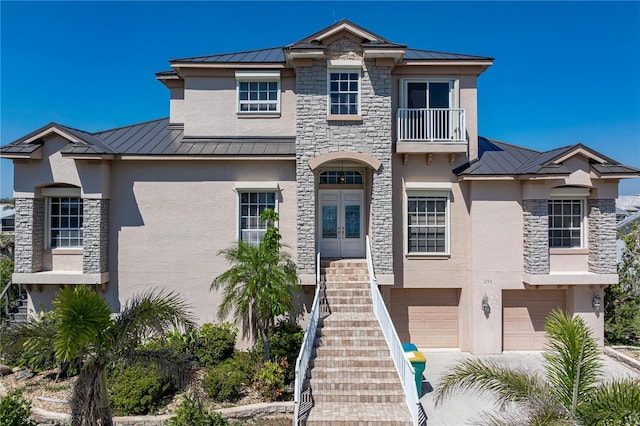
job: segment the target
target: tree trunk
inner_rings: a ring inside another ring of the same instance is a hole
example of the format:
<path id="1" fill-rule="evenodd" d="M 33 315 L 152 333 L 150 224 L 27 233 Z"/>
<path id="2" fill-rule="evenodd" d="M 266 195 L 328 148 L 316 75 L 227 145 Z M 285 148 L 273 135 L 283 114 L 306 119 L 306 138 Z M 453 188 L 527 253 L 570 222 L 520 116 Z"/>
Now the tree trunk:
<path id="1" fill-rule="evenodd" d="M 268 339 L 266 329 L 265 327 L 260 326 L 260 335 L 263 345 L 264 350 L 263 359 L 265 361 L 269 361 L 270 359 L 270 351 Z"/>

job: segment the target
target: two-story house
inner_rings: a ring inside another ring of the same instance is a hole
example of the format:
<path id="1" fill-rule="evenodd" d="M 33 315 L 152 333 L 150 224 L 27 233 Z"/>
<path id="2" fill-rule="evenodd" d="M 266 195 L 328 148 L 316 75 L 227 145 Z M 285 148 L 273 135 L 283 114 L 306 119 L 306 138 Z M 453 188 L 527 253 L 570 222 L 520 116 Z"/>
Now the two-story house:
<path id="1" fill-rule="evenodd" d="M 556 306 L 583 317 L 603 344 L 602 291 L 616 281 L 615 200 L 621 178 L 640 176 L 640 172 L 579 144 L 542 152 L 478 136 L 477 107 L 478 77 L 492 65 L 493 58 L 415 49 L 388 40 L 350 22 L 342 21 L 285 47 L 170 60 L 171 70 L 155 75 L 169 90 L 170 118 L 93 133 L 51 123 L 1 148 L 0 156 L 15 160 L 16 241 L 14 282 L 27 286 L 31 308 L 49 305 L 60 285 L 95 284 L 116 311 L 124 300 L 144 288 L 159 287 L 177 291 L 187 297 L 200 321 L 213 321 L 221 295 L 208 291 L 212 279 L 228 267 L 218 252 L 238 239 L 258 241 L 266 229 L 257 216 L 264 208 L 275 208 L 280 214 L 279 229 L 295 258 L 302 285 L 306 288 L 299 301 L 300 311 L 307 309 L 316 281 L 316 252 L 325 258 L 362 258 L 365 254 L 365 236 L 369 235 L 376 277 L 400 338 L 422 347 L 452 347 L 475 353 L 498 353 L 504 350 L 540 349 L 544 342 L 543 319 Z"/>

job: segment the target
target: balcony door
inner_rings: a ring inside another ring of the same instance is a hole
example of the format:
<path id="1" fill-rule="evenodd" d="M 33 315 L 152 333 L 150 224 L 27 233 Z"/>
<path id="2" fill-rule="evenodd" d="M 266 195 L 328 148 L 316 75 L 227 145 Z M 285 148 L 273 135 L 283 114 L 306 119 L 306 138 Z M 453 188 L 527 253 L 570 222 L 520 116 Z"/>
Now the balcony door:
<path id="1" fill-rule="evenodd" d="M 418 127 L 423 134 L 417 135 L 418 139 L 437 140 L 449 140 L 452 134 L 450 115 L 449 111 L 452 107 L 452 101 L 451 96 L 452 90 L 450 82 L 427 81 L 407 81 L 406 86 L 405 107 L 409 109 L 415 109 L 424 110 L 415 113 L 415 119 L 420 121 L 425 124 Z"/>
<path id="2" fill-rule="evenodd" d="M 319 231 L 321 256 L 333 258 L 364 258 L 363 213 L 363 189 L 320 189 L 319 194 L 319 208 L 320 218 Z"/>

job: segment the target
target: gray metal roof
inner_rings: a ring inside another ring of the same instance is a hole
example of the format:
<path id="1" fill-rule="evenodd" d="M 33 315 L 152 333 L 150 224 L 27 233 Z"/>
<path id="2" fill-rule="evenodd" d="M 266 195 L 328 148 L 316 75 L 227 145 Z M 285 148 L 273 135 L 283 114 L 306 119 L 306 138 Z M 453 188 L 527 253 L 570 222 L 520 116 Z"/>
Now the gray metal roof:
<path id="1" fill-rule="evenodd" d="M 77 156 L 106 154 L 152 156 L 203 156 L 207 157 L 228 156 L 295 156 L 295 137 L 258 137 L 236 138 L 221 137 L 199 138 L 184 138 L 182 129 L 170 129 L 168 118 L 160 119 L 94 133 L 90 133 L 53 123 L 43 127 L 30 134 L 35 135 L 53 126 L 68 133 L 81 140 L 81 143 L 70 143 L 61 150 L 62 154 Z M 28 135 L 10 144 L 0 147 L 0 154 L 30 154 L 39 148 L 43 142 L 23 143 L 31 137 Z"/>
<path id="2" fill-rule="evenodd" d="M 381 37 L 362 27 L 344 19 L 336 23 L 298 41 L 286 46 L 263 49 L 209 55 L 174 59 L 168 62 L 177 64 L 185 63 L 285 63 L 284 49 L 305 49 L 312 48 L 316 49 L 325 46 L 315 39 L 327 31 L 346 23 L 371 35 L 372 39 L 362 41 L 363 46 L 382 48 L 407 48 L 407 45 L 393 42 Z M 436 61 L 445 60 L 493 60 L 493 58 L 481 56 L 424 50 L 408 48 L 404 57 L 406 61 L 419 60 L 432 60 Z M 163 72 L 155 75 L 165 75 Z"/>
<path id="3" fill-rule="evenodd" d="M 592 163 L 591 166 L 599 173 L 603 175 L 612 174 L 623 174 L 636 175 L 640 174 L 640 170 L 619 163 L 596 152 L 581 144 L 569 146 L 547 151 L 541 152 L 486 138 L 480 136 L 478 149 L 479 158 L 454 170 L 457 175 L 462 176 L 526 175 L 531 174 L 544 175 L 571 174 L 570 170 L 561 162 L 556 164 L 555 160 L 572 151 L 579 148 L 585 149 L 605 159 L 605 163 Z"/>
<path id="4" fill-rule="evenodd" d="M 275 47 L 277 48 L 272 48 L 246 51 L 200 56 L 177 59 L 169 60 L 170 63 L 285 63 L 285 58 L 282 47 Z"/>
<path id="5" fill-rule="evenodd" d="M 413 60 L 491 60 L 491 61 L 495 58 L 472 55 L 443 52 L 427 50 L 411 49 L 407 49 L 403 59 L 410 61 Z"/>

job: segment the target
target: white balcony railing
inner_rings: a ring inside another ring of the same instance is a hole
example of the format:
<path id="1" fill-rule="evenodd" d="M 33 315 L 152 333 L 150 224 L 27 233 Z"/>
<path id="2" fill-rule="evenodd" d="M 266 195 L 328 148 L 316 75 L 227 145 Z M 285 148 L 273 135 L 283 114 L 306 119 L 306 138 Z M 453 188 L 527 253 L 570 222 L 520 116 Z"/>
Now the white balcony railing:
<path id="1" fill-rule="evenodd" d="M 465 113 L 463 109 L 418 109 L 398 108 L 397 113 L 397 141 L 436 142 L 462 142 L 466 141 Z"/>

